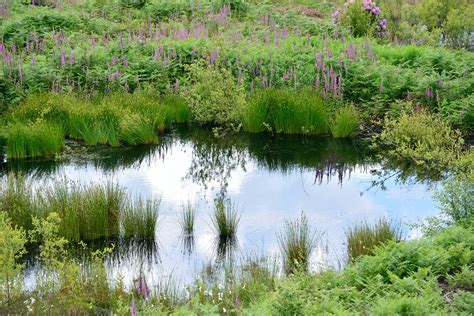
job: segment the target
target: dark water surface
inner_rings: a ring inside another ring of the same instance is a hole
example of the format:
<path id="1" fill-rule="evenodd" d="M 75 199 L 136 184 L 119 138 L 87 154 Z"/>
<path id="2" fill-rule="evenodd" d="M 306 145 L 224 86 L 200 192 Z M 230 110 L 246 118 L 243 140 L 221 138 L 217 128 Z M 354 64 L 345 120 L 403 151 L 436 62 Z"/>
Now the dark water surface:
<path id="1" fill-rule="evenodd" d="M 155 284 L 170 276 L 182 283 L 190 283 L 210 263 L 215 262 L 219 252 L 210 218 L 215 198 L 221 196 L 230 197 L 241 212 L 237 245 L 230 250 L 230 256 L 241 258 L 247 255 L 260 256 L 273 256 L 279 254 L 276 233 L 282 229 L 285 219 L 294 220 L 304 210 L 312 226 L 323 234 L 323 242 L 313 258 L 313 269 L 329 265 L 337 268 L 345 259 L 345 229 L 363 220 L 372 222 L 383 216 L 404 222 L 416 222 L 427 216 L 438 213 L 432 199 L 433 186 L 421 183 L 402 184 L 399 180 L 400 170 L 386 169 L 362 141 L 315 137 L 242 134 L 216 139 L 210 131 L 196 128 L 180 128 L 163 137 L 161 144 L 154 146 L 114 149 L 106 148 L 95 150 L 76 148 L 59 161 L 3 161 L 0 165 L 0 172 L 19 171 L 36 180 L 49 181 L 66 177 L 72 180 L 88 183 L 115 180 L 133 195 L 162 197 L 155 245 L 129 242 L 128 247 L 122 246 L 108 261 L 111 277 L 123 276 L 127 284 L 143 271 L 150 283 Z M 183 238 L 178 221 L 181 206 L 189 201 L 198 207 L 194 238 Z M 406 238 L 416 238 L 420 233 L 406 228 Z M 385 178 L 383 185 L 378 182 Z"/>

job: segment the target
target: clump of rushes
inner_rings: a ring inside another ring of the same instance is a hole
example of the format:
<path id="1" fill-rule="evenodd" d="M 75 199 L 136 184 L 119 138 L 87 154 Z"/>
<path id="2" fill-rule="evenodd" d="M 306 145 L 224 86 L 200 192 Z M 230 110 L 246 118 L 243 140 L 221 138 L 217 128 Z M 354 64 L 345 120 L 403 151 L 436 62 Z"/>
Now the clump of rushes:
<path id="1" fill-rule="evenodd" d="M 25 177 L 21 174 L 15 175 L 11 172 L 9 175 L 0 180 L 0 212 L 5 212 L 11 220 L 13 225 L 24 228 L 26 230 L 32 229 L 32 216 L 38 216 L 33 197 L 32 185 L 27 182 Z"/>
<path id="2" fill-rule="evenodd" d="M 185 235 L 192 235 L 194 232 L 194 227 L 196 211 L 195 207 L 188 201 L 186 205 L 182 205 L 182 210 L 180 214 L 179 223 L 181 227 L 184 236 Z"/>
<path id="3" fill-rule="evenodd" d="M 190 110 L 185 101 L 182 97 L 174 95 L 166 95 L 161 98 L 160 102 L 165 110 L 166 122 L 186 123 L 190 120 L 191 114 Z"/>
<path id="4" fill-rule="evenodd" d="M 285 221 L 285 226 L 283 231 L 277 234 L 277 238 L 283 260 L 283 266 L 286 273 L 291 274 L 297 271 L 302 271 L 307 272 L 309 267 L 309 263 L 311 256 L 317 245 L 317 237 L 316 232 L 312 231 L 305 214 L 301 213 L 300 217 L 294 221 Z"/>
<path id="5" fill-rule="evenodd" d="M 153 144 L 158 142 L 157 132 L 155 128 L 155 123 L 151 121 L 151 120 L 136 113 L 132 113 L 125 116 L 120 123 L 120 136 L 126 143 L 130 145 L 145 144 Z"/>
<path id="6" fill-rule="evenodd" d="M 62 220 L 61 223 L 60 234 L 67 239 L 76 241 L 85 240 L 91 240 L 107 238 L 119 238 L 120 220 L 127 197 L 123 188 L 118 185 L 111 182 L 86 186 L 65 180 L 63 181 L 56 181 L 53 185 L 48 187 L 41 192 L 41 201 L 40 206 L 45 214 L 52 212 L 57 212 Z"/>
<path id="7" fill-rule="evenodd" d="M 238 225 L 240 221 L 240 216 L 233 202 L 225 199 L 216 199 L 214 204 L 214 212 L 211 219 L 214 229 L 219 240 L 235 240 L 237 231 Z"/>
<path id="8" fill-rule="evenodd" d="M 333 137 L 338 138 L 345 138 L 354 136 L 355 132 L 357 126 L 358 116 L 353 106 L 347 105 L 337 111 L 333 120 L 331 123 L 330 128 Z"/>
<path id="9" fill-rule="evenodd" d="M 129 202 L 123 213 L 122 219 L 123 235 L 124 238 L 153 239 L 155 235 L 155 230 L 158 218 L 160 201 L 159 199 L 146 199 L 138 198 Z"/>
<path id="10" fill-rule="evenodd" d="M 287 89 L 267 89 L 257 92 L 249 103 L 243 117 L 244 129 L 249 132 L 257 132 L 270 131 L 278 133 L 291 134 L 323 134 L 327 132 L 328 126 L 328 114 L 325 101 L 320 95 L 315 92 L 305 91 L 298 91 Z"/>
<path id="11" fill-rule="evenodd" d="M 60 152 L 64 144 L 64 138 L 62 129 L 59 125 L 42 122 L 36 122 L 36 123 L 29 125 L 18 123 L 14 124 L 8 129 L 7 150 L 7 156 L 10 158 L 20 158 L 44 156 L 51 156 Z"/>
<path id="12" fill-rule="evenodd" d="M 363 222 L 348 230 L 346 234 L 347 236 L 347 245 L 348 259 L 352 262 L 358 257 L 366 255 L 372 255 L 375 248 L 389 241 L 400 241 L 402 237 L 402 231 L 399 223 L 393 223 L 385 218 L 380 218 L 375 224 L 371 225 L 367 222 Z"/>

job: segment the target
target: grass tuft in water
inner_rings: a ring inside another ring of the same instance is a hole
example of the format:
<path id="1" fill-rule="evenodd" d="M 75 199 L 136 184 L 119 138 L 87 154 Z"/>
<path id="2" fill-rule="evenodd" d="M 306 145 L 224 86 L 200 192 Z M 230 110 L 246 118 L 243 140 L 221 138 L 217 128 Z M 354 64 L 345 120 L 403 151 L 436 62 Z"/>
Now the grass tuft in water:
<path id="1" fill-rule="evenodd" d="M 355 131 L 357 127 L 358 116 L 353 106 L 347 105 L 337 111 L 334 119 L 331 123 L 330 128 L 333 137 L 338 138 L 343 138 L 350 137 L 354 136 Z"/>
<path id="2" fill-rule="evenodd" d="M 316 232 L 312 231 L 305 214 L 301 213 L 300 217 L 294 221 L 285 221 L 284 230 L 276 235 L 277 237 L 283 261 L 283 266 L 286 273 L 291 274 L 297 271 L 307 272 L 309 267 L 309 263 L 311 256 L 317 245 L 317 237 Z"/>
<path id="3" fill-rule="evenodd" d="M 157 133 L 156 124 L 148 118 L 144 117 L 137 113 L 133 113 L 125 116 L 120 123 L 120 136 L 126 143 L 130 145 L 145 144 L 154 144 L 158 142 L 158 138 Z"/>
<path id="4" fill-rule="evenodd" d="M 221 239 L 235 239 L 236 237 L 238 225 L 240 221 L 240 216 L 234 204 L 232 201 L 223 199 L 215 199 L 214 212 L 212 215 L 211 221 L 217 236 Z"/>
<path id="5" fill-rule="evenodd" d="M 11 220 L 13 226 L 23 227 L 26 230 L 30 230 L 33 228 L 32 223 L 32 216 L 38 216 L 36 204 L 33 199 L 33 193 L 31 185 L 27 182 L 25 177 L 21 174 L 15 175 L 11 172 L 9 175 L 0 180 L 0 212 L 5 212 Z"/>
<path id="6" fill-rule="evenodd" d="M 194 232 L 194 227 L 196 211 L 196 209 L 188 200 L 187 204 L 183 205 L 182 204 L 182 209 L 180 214 L 179 223 L 180 224 L 183 235 L 192 235 Z"/>
<path id="7" fill-rule="evenodd" d="M 44 213 L 57 212 L 62 219 L 61 223 L 60 234 L 67 239 L 76 241 L 85 240 L 92 240 L 106 238 L 115 238 L 119 237 L 120 229 L 120 221 L 121 213 L 127 199 L 124 189 L 118 185 L 110 182 L 104 184 L 86 185 L 65 181 L 57 181 L 52 185 L 43 190 L 41 196 L 42 200 L 41 207 Z"/>
<path id="8" fill-rule="evenodd" d="M 384 218 L 380 218 L 375 224 L 371 225 L 367 222 L 363 222 L 350 229 L 346 232 L 347 238 L 347 248 L 348 258 L 351 262 L 355 261 L 358 257 L 366 255 L 372 255 L 375 248 L 389 241 L 400 241 L 402 238 L 402 232 L 400 223 L 394 223 Z"/>
<path id="9" fill-rule="evenodd" d="M 296 91 L 288 89 L 266 89 L 255 93 L 244 114 L 243 121 L 244 130 L 251 132 L 257 132 L 270 131 L 278 133 L 291 134 L 323 134 L 327 132 L 328 128 L 328 113 L 325 100 L 321 96 L 314 92 L 306 91 Z"/>
<path id="10" fill-rule="evenodd" d="M 160 200 L 156 199 L 146 199 L 138 198 L 131 201 L 130 200 L 122 215 L 123 237 L 125 238 L 148 239 L 153 239 L 155 235 L 155 230 L 158 218 L 159 210 Z"/>
<path id="11" fill-rule="evenodd" d="M 7 156 L 10 158 L 20 158 L 44 156 L 51 156 L 61 151 L 64 144 L 64 138 L 62 129 L 59 125 L 53 124 L 48 124 L 44 122 L 36 122 L 36 123 L 29 125 L 18 123 L 14 124 L 8 129 L 7 150 Z"/>

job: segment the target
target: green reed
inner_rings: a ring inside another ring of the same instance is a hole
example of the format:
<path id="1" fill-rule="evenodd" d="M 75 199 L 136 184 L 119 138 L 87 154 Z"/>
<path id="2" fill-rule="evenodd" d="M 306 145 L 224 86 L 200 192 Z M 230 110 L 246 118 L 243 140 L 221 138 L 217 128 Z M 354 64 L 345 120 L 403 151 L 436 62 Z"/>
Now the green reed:
<path id="1" fill-rule="evenodd" d="M 270 131 L 278 133 L 291 134 L 323 134 L 327 132 L 328 126 L 328 112 L 326 106 L 326 101 L 316 93 L 308 91 L 296 91 L 288 89 L 266 89 L 256 93 L 251 99 L 243 116 L 244 130 L 251 132 L 257 132 Z"/>
<path id="2" fill-rule="evenodd" d="M 308 271 L 309 267 L 309 263 L 312 253 L 316 249 L 318 240 L 316 233 L 312 231 L 306 216 L 303 212 L 295 221 L 285 221 L 284 231 L 278 233 L 277 236 L 279 246 L 283 261 L 283 266 L 286 273 L 289 274 L 299 271 Z"/>
<path id="3" fill-rule="evenodd" d="M 38 216 L 38 211 L 33 196 L 33 191 L 31 185 L 22 174 L 16 175 L 15 176 L 12 172 L 0 180 L 0 212 L 5 212 L 11 220 L 13 225 L 25 228 L 27 230 L 32 229 L 32 216 Z"/>
<path id="4" fill-rule="evenodd" d="M 179 222 L 183 235 L 192 235 L 194 232 L 194 228 L 196 212 L 196 208 L 188 201 L 185 205 L 183 204 L 179 219 Z"/>
<path id="5" fill-rule="evenodd" d="M 347 252 L 349 261 L 355 261 L 356 258 L 366 255 L 372 255 L 375 248 L 391 240 L 398 241 L 402 240 L 402 232 L 400 223 L 393 223 L 385 218 L 381 218 L 372 225 L 366 222 L 363 222 L 351 228 L 346 232 L 347 238 Z"/>
<path id="6" fill-rule="evenodd" d="M 229 200 L 217 199 L 214 204 L 214 212 L 211 217 L 211 222 L 215 232 L 219 240 L 231 240 L 236 238 L 237 230 L 240 220 L 240 216 L 233 202 Z"/>
<path id="7" fill-rule="evenodd" d="M 123 230 L 122 237 L 127 238 L 152 239 L 155 235 L 155 231 L 158 219 L 160 200 L 158 199 L 147 199 L 137 198 L 129 201 L 122 214 L 122 224 Z"/>
<path id="8" fill-rule="evenodd" d="M 49 186 L 41 192 L 42 200 L 41 206 L 45 212 L 57 212 L 61 218 L 61 235 L 70 240 L 80 241 L 81 240 L 91 240 L 105 238 L 116 238 L 120 236 L 120 220 L 127 197 L 123 188 L 111 182 L 103 184 L 86 185 L 65 181 L 57 181 L 51 186 Z"/>
<path id="9" fill-rule="evenodd" d="M 330 129 L 333 137 L 338 138 L 343 138 L 350 137 L 354 136 L 355 131 L 357 127 L 358 116 L 353 106 L 347 105 L 340 109 L 336 112 L 335 116 L 330 125 Z"/>
<path id="10" fill-rule="evenodd" d="M 20 158 L 44 156 L 52 156 L 60 152 L 64 144 L 64 138 L 62 129 L 59 125 L 42 122 L 38 122 L 29 125 L 18 123 L 14 124 L 8 129 L 7 150 L 7 156 L 10 158 Z"/>

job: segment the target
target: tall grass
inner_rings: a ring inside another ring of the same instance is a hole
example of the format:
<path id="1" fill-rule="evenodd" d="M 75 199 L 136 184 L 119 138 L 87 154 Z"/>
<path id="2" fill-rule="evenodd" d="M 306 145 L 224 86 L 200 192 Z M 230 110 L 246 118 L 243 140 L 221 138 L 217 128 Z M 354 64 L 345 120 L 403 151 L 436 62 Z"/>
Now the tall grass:
<path id="1" fill-rule="evenodd" d="M 186 205 L 182 205 L 182 209 L 180 215 L 179 222 L 183 235 L 192 235 L 194 232 L 194 228 L 196 212 L 196 208 L 188 201 Z"/>
<path id="2" fill-rule="evenodd" d="M 83 240 L 92 240 L 106 238 L 119 238 L 121 214 L 127 199 L 124 189 L 116 184 L 109 182 L 104 184 L 84 185 L 65 181 L 56 181 L 53 185 L 46 188 L 40 193 L 42 198 L 41 208 L 44 210 L 44 213 L 57 212 L 62 219 L 60 232 L 62 236 L 70 240 L 78 241 Z"/>
<path id="3" fill-rule="evenodd" d="M 348 259 L 352 262 L 360 256 L 368 255 L 372 255 L 375 248 L 391 240 L 398 241 L 402 239 L 402 234 L 401 225 L 398 223 L 393 223 L 385 218 L 380 218 L 375 224 L 371 225 L 365 221 L 351 228 L 346 232 L 347 238 L 347 247 Z"/>
<path id="4" fill-rule="evenodd" d="M 5 212 L 11 220 L 12 224 L 15 226 L 23 227 L 26 231 L 32 229 L 32 216 L 38 216 L 38 211 L 33 196 L 31 184 L 27 182 L 25 177 L 21 174 L 18 175 L 10 174 L 9 175 L 0 180 L 0 212 Z"/>
<path id="5" fill-rule="evenodd" d="M 185 102 L 181 97 L 173 95 L 160 96 L 144 92 L 138 92 L 133 94 L 123 93 L 115 93 L 107 96 L 88 99 L 73 96 L 54 93 L 46 93 L 29 97 L 21 104 L 8 113 L 6 121 L 12 123 L 7 134 L 7 153 L 9 157 L 19 158 L 33 156 L 47 156 L 59 152 L 62 147 L 64 136 L 74 139 L 83 141 L 88 145 L 107 144 L 111 146 L 128 145 L 149 144 L 158 142 L 158 132 L 166 129 L 175 123 L 184 123 L 190 119 L 190 112 Z M 32 124 L 27 122 L 37 122 Z"/>
<path id="6" fill-rule="evenodd" d="M 153 239 L 155 235 L 155 230 L 157 223 L 159 211 L 160 200 L 154 199 L 146 199 L 138 198 L 129 202 L 122 215 L 123 237 L 126 238 L 149 239 Z"/>
<path id="7" fill-rule="evenodd" d="M 155 123 L 149 119 L 138 114 L 135 113 L 125 116 L 120 123 L 120 136 L 126 143 L 130 145 L 145 144 L 153 144 L 158 142 L 157 132 Z"/>
<path id="8" fill-rule="evenodd" d="M 294 221 L 285 221 L 284 231 L 278 233 L 277 236 L 279 246 L 283 261 L 283 266 L 286 273 L 289 274 L 299 271 L 308 271 L 310 258 L 317 245 L 317 237 L 316 232 L 312 231 L 306 216 L 303 212 L 299 218 Z"/>
<path id="9" fill-rule="evenodd" d="M 343 107 L 336 112 L 335 117 L 332 121 L 330 125 L 330 129 L 333 137 L 338 138 L 344 138 L 353 136 L 357 127 L 358 116 L 353 106 L 348 105 Z"/>
<path id="10" fill-rule="evenodd" d="M 64 144 L 64 138 L 62 129 L 59 125 L 42 122 L 38 122 L 30 125 L 19 123 L 14 124 L 8 129 L 7 150 L 7 156 L 10 158 L 20 158 L 44 156 L 51 156 L 61 151 Z"/>
<path id="11" fill-rule="evenodd" d="M 56 181 L 34 189 L 28 179 L 21 175 L 11 174 L 0 181 L 0 211 L 8 214 L 14 224 L 27 229 L 32 229 L 32 216 L 45 217 L 52 212 L 56 212 L 61 220 L 59 235 L 73 241 L 91 241 L 104 239 L 129 238 L 154 238 L 160 200 L 152 199 L 131 199 L 124 188 L 113 182 L 107 182 L 103 184 L 82 184 L 70 181 L 66 179 Z"/>
<path id="12" fill-rule="evenodd" d="M 240 220 L 240 216 L 233 202 L 229 200 L 219 199 L 215 199 L 214 212 L 211 217 L 211 221 L 216 235 L 215 236 L 214 244 L 217 256 L 219 260 L 222 260 L 233 253 L 237 245 L 237 231 Z"/>
<path id="13" fill-rule="evenodd" d="M 221 239 L 231 239 L 236 237 L 237 230 L 240 220 L 240 216 L 233 202 L 229 200 L 217 199 L 214 204 L 214 212 L 212 215 L 211 219 L 216 235 Z"/>
<path id="14" fill-rule="evenodd" d="M 278 133 L 291 134 L 323 134 L 327 132 L 328 126 L 328 113 L 324 99 L 316 93 L 307 91 L 296 91 L 288 89 L 266 89 L 256 93 L 256 94 L 249 103 L 245 112 L 243 115 L 244 129 L 249 132 L 262 132 L 268 130 Z"/>

